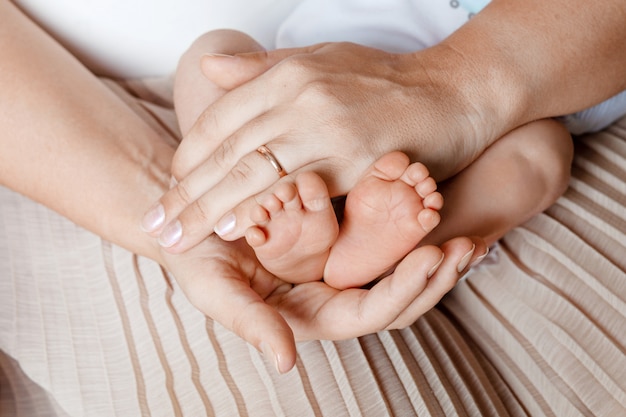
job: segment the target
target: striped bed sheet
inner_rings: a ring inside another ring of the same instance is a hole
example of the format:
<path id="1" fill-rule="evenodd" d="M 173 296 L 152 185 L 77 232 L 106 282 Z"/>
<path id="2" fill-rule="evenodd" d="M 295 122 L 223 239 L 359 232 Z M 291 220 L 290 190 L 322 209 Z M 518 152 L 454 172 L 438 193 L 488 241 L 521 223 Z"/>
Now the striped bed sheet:
<path id="1" fill-rule="evenodd" d="M 626 118 L 603 131 L 578 139 L 570 186 L 565 194 L 548 210 L 507 234 L 487 261 L 483 262 L 436 307 L 408 328 L 339 342 L 313 341 L 299 344 L 297 366 L 289 373 L 280 377 L 256 350 L 191 307 L 178 286 L 160 266 L 99 238 L 51 211 L 7 189 L 0 189 L 0 416 L 363 416 L 626 416 Z M 119 83 L 103 80 L 168 141 L 176 141 L 178 136 L 167 84 L 153 80 Z"/>

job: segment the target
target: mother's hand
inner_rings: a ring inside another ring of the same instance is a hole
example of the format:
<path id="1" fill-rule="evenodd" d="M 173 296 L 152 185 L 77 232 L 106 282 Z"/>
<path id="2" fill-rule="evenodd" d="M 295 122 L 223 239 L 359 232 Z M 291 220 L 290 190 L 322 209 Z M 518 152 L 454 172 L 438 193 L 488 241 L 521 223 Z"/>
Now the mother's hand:
<path id="1" fill-rule="evenodd" d="M 249 248 L 236 242 L 228 243 L 213 236 L 185 253 L 177 255 L 164 254 L 165 264 L 175 277 L 192 304 L 202 312 L 236 333 L 261 351 L 274 362 L 279 372 L 286 372 L 294 366 L 296 357 L 295 340 L 325 339 L 334 340 L 356 337 L 382 330 L 406 327 L 434 306 L 456 283 L 469 264 L 487 250 L 481 239 L 456 238 L 446 243 L 440 248 L 427 246 L 414 250 L 400 263 L 393 274 L 381 280 L 370 289 L 354 289 L 339 291 L 319 281 L 293 286 L 277 279 L 262 268 Z"/>
<path id="2" fill-rule="evenodd" d="M 348 43 L 330 43 L 299 49 L 223 57 L 217 56 L 205 58 L 204 69 L 213 80 L 227 89 L 242 84 L 225 95 L 206 110 L 185 138 L 175 156 L 172 171 L 180 183 L 161 198 L 160 204 L 155 206 L 160 222 L 146 229 L 154 235 L 160 235 L 160 243 L 172 253 L 184 252 L 211 233 L 215 227 L 224 234 L 229 230 L 238 236 L 247 225 L 226 221 L 225 215 L 243 201 L 272 185 L 279 177 L 270 163 L 256 150 L 265 144 L 288 173 L 296 173 L 301 170 L 313 170 L 324 178 L 333 197 L 349 191 L 366 167 L 385 153 L 400 150 L 427 165 L 435 177 L 441 179 L 457 172 L 481 151 L 473 147 L 475 131 L 466 127 L 475 116 L 454 85 L 455 80 L 445 73 L 439 61 L 445 55 L 438 51 L 408 55 L 391 54 L 379 50 Z"/>

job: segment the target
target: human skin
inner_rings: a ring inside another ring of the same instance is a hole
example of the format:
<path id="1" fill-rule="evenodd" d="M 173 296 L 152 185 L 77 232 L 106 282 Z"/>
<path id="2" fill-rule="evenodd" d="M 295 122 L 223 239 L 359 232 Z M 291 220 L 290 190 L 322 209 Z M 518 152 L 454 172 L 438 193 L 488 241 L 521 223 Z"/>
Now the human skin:
<path id="1" fill-rule="evenodd" d="M 171 271 L 193 305 L 205 314 L 227 327 L 275 360 L 279 371 L 284 372 L 295 364 L 295 340 L 350 338 L 384 329 L 406 327 L 434 305 L 456 282 L 468 265 L 487 250 L 482 239 L 455 238 L 440 247 L 430 246 L 414 251 L 402 263 L 398 273 L 386 278 L 370 290 L 338 291 L 318 282 L 299 286 L 287 285 L 262 269 L 251 252 L 212 236 L 183 255 L 164 253 L 155 240 L 139 230 L 142 212 L 168 188 L 174 148 L 162 140 L 157 133 L 70 54 L 7 1 L 0 1 L 0 127 L 0 184 L 23 194 L 58 212 L 88 230 L 139 255 L 151 258 Z"/>
<path id="2" fill-rule="evenodd" d="M 559 123 L 549 118 L 524 125 L 510 132 L 491 146 L 474 162 L 448 181 L 441 183 L 439 188 L 446 202 L 441 213 L 446 220 L 435 228 L 434 211 L 423 211 L 423 199 L 428 195 L 427 207 L 441 210 L 441 194 L 433 193 L 437 186 L 425 167 L 418 163 L 412 164 L 412 174 L 404 178 L 409 161 L 405 154 L 393 152 L 378 160 L 349 192 L 338 239 L 338 226 L 326 185 L 316 173 L 309 171 L 284 177 L 269 193 L 255 196 L 250 207 L 239 206 L 235 224 L 254 226 L 245 231 L 246 240 L 254 249 L 258 258 L 267 269 L 283 279 L 295 284 L 324 278 L 324 282 L 338 289 L 360 287 L 379 276 L 419 244 L 439 244 L 458 235 L 482 236 L 488 244 L 493 243 L 509 230 L 550 206 L 563 192 L 568 184 L 573 148 L 570 133 Z M 174 102 L 181 132 L 185 135 L 207 107 L 228 92 L 204 77 L 198 64 L 206 53 L 231 54 L 262 50 L 261 46 L 248 34 L 232 30 L 213 30 L 198 37 L 180 59 L 175 79 Z M 222 240 L 233 241 L 242 238 L 242 234 L 220 233 Z M 418 178 L 425 180 L 418 189 L 404 186 Z M 419 213 L 425 215 L 426 223 L 418 222 Z"/>
<path id="3" fill-rule="evenodd" d="M 397 55 L 348 43 L 322 44 L 304 48 L 256 53 L 206 57 L 202 63 L 205 73 L 227 90 L 236 87 L 202 113 L 174 157 L 172 171 L 179 184 L 159 200 L 165 212 L 164 221 L 150 231 L 170 253 L 182 253 L 210 234 L 223 216 L 246 199 L 268 188 L 278 178 L 269 164 L 254 151 L 265 143 L 289 173 L 297 174 L 301 169 L 313 170 L 325 178 L 332 196 L 348 193 L 366 167 L 382 155 L 398 149 L 426 165 L 437 180 L 444 180 L 464 169 L 496 140 L 515 128 L 535 120 L 573 112 L 595 104 L 625 89 L 626 50 L 622 47 L 626 34 L 626 2 L 611 0 L 590 6 L 582 0 L 524 1 L 496 0 L 441 44 L 412 54 Z"/>

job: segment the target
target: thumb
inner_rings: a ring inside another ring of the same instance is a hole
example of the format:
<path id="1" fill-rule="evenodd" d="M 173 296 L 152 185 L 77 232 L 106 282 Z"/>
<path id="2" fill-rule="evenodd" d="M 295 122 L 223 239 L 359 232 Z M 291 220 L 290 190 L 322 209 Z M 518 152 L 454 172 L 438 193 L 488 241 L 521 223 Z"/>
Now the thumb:
<path id="1" fill-rule="evenodd" d="M 213 287 L 213 294 L 218 294 L 222 296 L 206 297 L 207 291 L 197 290 L 187 295 L 191 302 L 202 312 L 232 331 L 260 351 L 275 367 L 280 374 L 288 372 L 296 363 L 296 348 L 293 332 L 281 314 L 273 307 L 269 305 L 253 290 L 241 281 L 232 281 L 225 288 Z"/>
<path id="2" fill-rule="evenodd" d="M 259 76 L 280 62 L 288 58 L 296 55 L 313 53 L 325 44 L 318 44 L 316 45 L 298 48 L 291 48 L 279 49 L 271 51 L 261 51 L 246 53 L 240 53 L 235 55 L 209 54 L 204 55 L 201 61 L 201 68 L 204 76 L 225 90 L 231 90 Z"/>
<path id="3" fill-rule="evenodd" d="M 237 315 L 236 320 L 230 322 L 234 332 L 257 348 L 264 356 L 268 360 L 272 362 L 276 369 L 281 374 L 285 373 L 295 366 L 296 357 L 295 342 L 293 332 L 282 316 L 272 307 L 268 305 L 263 301 L 259 300 L 258 302 L 249 304 L 241 310 Z"/>

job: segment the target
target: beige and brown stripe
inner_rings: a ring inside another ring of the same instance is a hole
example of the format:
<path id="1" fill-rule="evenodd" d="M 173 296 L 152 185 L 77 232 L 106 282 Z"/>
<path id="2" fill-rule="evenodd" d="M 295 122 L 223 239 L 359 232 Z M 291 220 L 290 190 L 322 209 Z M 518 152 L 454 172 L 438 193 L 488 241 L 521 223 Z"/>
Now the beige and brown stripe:
<path id="1" fill-rule="evenodd" d="M 626 416 L 626 119 L 604 131 L 579 140 L 570 189 L 553 207 L 507 235 L 489 260 L 482 264 L 436 308 L 406 330 L 386 332 L 341 342 L 309 342 L 300 344 L 296 370 L 279 377 L 255 350 L 190 306 L 174 281 L 157 264 L 136 256 L 85 231 L 51 211 L 5 189 L 0 190 L 0 416 L 394 416 L 509 416 Z M 162 93 L 158 83 L 126 83 L 123 88 L 107 83 L 169 140 L 174 140 L 176 130 L 166 91 Z"/>

